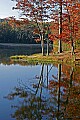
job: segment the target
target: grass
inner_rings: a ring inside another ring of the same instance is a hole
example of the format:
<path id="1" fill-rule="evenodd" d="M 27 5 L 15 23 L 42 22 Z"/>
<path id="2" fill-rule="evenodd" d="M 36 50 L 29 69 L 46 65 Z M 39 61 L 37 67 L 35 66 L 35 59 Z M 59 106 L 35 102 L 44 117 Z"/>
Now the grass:
<path id="1" fill-rule="evenodd" d="M 44 63 L 42 62 L 47 63 L 55 63 L 53 62 L 62 63 L 70 63 L 71 64 L 76 63 L 80 64 L 80 51 L 78 48 L 76 51 L 75 49 L 75 54 L 72 56 L 70 51 L 66 51 L 59 54 L 57 52 L 56 54 L 52 54 L 52 53 L 48 56 L 44 55 L 46 56 L 42 56 L 41 53 L 37 54 L 34 54 L 30 56 L 25 55 L 21 55 L 11 56 L 10 59 L 14 61 L 18 62 L 22 61 L 20 62 L 24 62 L 33 63 L 31 62 L 38 63 L 36 62 L 40 63 Z"/>

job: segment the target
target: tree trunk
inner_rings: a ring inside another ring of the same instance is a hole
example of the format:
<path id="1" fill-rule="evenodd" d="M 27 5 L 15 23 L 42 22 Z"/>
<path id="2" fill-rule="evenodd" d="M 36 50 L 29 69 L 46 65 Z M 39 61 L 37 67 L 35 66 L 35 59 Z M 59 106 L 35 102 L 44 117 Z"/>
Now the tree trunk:
<path id="1" fill-rule="evenodd" d="M 61 53 L 62 51 L 62 0 L 60 0 L 59 15 L 59 37 L 60 35 L 59 42 L 58 53 Z"/>
<path id="2" fill-rule="evenodd" d="M 75 54 L 74 53 L 74 42 L 72 32 L 72 28 L 74 28 L 74 24 L 75 23 L 71 22 L 71 19 L 68 9 L 67 10 L 69 22 L 70 35 L 71 47 L 71 55 Z"/>
<path id="3" fill-rule="evenodd" d="M 41 35 L 41 40 L 42 52 L 42 56 L 44 56 L 44 41 L 43 32 Z"/>
<path id="4" fill-rule="evenodd" d="M 47 37 L 47 57 L 49 54 L 49 41 Z"/>
<path id="5" fill-rule="evenodd" d="M 71 55 L 75 54 L 74 53 L 74 44 L 72 39 L 71 44 Z"/>
<path id="6" fill-rule="evenodd" d="M 48 38 L 50 30 L 49 28 L 49 24 L 48 23 L 48 27 L 47 36 L 47 57 L 49 54 L 49 36 Z"/>

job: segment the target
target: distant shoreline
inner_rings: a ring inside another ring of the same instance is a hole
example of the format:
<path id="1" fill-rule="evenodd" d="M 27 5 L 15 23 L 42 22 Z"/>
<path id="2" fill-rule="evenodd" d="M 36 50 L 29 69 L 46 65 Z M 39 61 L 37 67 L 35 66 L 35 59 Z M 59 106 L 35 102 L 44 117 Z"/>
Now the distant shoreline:
<path id="1" fill-rule="evenodd" d="M 32 45 L 37 46 L 41 46 L 41 44 L 25 44 L 21 43 L 23 44 L 19 43 L 0 43 L 0 45 L 5 46 L 34 46 Z M 45 44 L 44 44 L 45 46 L 47 45 Z"/>

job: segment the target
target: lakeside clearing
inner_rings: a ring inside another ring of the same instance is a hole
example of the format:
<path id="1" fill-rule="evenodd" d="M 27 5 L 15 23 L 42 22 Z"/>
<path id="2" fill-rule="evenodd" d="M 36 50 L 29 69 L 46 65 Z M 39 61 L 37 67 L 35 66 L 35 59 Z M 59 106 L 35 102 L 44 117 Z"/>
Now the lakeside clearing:
<path id="1" fill-rule="evenodd" d="M 70 51 L 66 51 L 59 54 L 58 53 L 54 54 L 50 53 L 50 55 L 48 56 L 46 55 L 42 56 L 40 52 L 39 54 L 34 54 L 29 56 L 25 55 L 18 55 L 12 56 L 9 58 L 13 61 L 17 61 L 15 62 L 20 61 L 18 62 L 22 61 L 21 62 L 25 61 L 26 62 L 31 62 L 29 63 L 34 62 L 42 63 L 40 62 L 49 63 L 55 63 L 53 62 L 62 63 L 68 63 L 72 64 L 75 63 L 80 64 L 80 49 L 76 49 L 75 52 L 74 56 L 73 54 L 72 56 Z"/>

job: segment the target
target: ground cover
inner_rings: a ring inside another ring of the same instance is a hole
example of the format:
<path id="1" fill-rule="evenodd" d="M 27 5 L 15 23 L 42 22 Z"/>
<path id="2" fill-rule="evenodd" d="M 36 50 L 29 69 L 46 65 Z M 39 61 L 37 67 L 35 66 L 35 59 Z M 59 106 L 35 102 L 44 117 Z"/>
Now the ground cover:
<path id="1" fill-rule="evenodd" d="M 34 62 L 42 62 L 51 63 L 49 62 L 53 63 L 51 62 L 65 63 L 76 63 L 80 64 L 80 49 L 76 49 L 75 52 L 74 56 L 73 54 L 72 56 L 70 51 L 65 51 L 61 53 L 58 54 L 58 53 L 53 54 L 55 53 L 50 53 L 50 55 L 48 56 L 46 55 L 42 56 L 41 53 L 37 54 L 29 55 L 31 56 L 23 55 L 19 55 L 11 56 L 10 59 L 14 61 L 19 61 Z"/>

